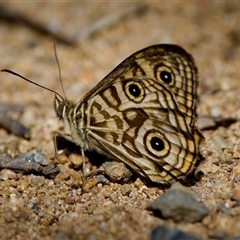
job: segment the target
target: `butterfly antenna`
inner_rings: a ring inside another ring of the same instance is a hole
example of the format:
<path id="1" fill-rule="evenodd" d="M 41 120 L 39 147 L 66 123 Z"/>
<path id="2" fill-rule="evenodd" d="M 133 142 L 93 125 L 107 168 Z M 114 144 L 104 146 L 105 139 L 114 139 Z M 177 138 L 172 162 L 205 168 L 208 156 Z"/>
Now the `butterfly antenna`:
<path id="1" fill-rule="evenodd" d="M 53 45 L 54 49 L 54 53 L 58 68 L 59 75 L 61 87 L 63 92 L 65 102 L 67 102 L 67 100 L 63 85 L 62 79 L 60 66 L 57 54 L 56 45 L 54 41 Z"/>
<path id="2" fill-rule="evenodd" d="M 28 79 L 17 73 L 8 69 L 2 69 L 1 72 L 7 72 L 11 74 L 19 77 L 25 80 L 26 81 L 31 83 L 39 87 L 47 90 L 55 94 L 61 98 L 63 101 L 64 99 L 60 94 L 53 90 L 43 86 L 39 84 Z"/>

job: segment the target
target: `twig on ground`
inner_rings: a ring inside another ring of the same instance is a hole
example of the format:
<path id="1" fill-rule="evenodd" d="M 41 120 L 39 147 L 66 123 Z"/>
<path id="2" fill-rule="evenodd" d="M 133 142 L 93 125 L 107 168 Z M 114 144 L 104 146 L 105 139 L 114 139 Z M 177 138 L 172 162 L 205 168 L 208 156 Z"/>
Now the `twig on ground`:
<path id="1" fill-rule="evenodd" d="M 25 159 L 16 157 L 15 158 L 11 158 L 7 156 L 0 156 L 0 170 L 3 169 L 9 169 L 16 172 L 20 172 L 26 174 L 31 174 L 29 173 L 37 174 L 41 174 L 47 177 L 54 178 L 60 171 L 60 169 L 56 166 L 52 164 L 47 164 L 49 165 L 44 166 L 36 162 L 26 161 Z"/>
<path id="2" fill-rule="evenodd" d="M 46 34 L 51 36 L 56 40 L 62 43 L 70 46 L 74 46 L 75 45 L 75 41 L 66 37 L 61 34 L 54 31 L 50 28 L 49 27 L 38 22 L 36 20 L 15 11 L 9 8 L 4 6 L 1 3 L 0 8 L 0 18 L 2 19 L 16 23 L 21 23 L 34 30 L 37 31 L 42 34 Z"/>
<path id="3" fill-rule="evenodd" d="M 108 15 L 105 16 L 100 19 L 97 20 L 93 23 L 85 28 L 81 30 L 80 34 L 78 36 L 79 39 L 82 40 L 81 39 L 90 37 L 95 34 L 96 34 L 104 29 L 114 25 L 115 24 L 121 20 L 129 16 L 131 16 L 135 14 L 139 14 L 144 12 L 147 8 L 148 7 L 144 4 L 138 4 L 133 7 L 126 8 L 113 12 Z"/>
<path id="4" fill-rule="evenodd" d="M 29 140 L 31 135 L 30 130 L 30 129 L 25 126 L 17 120 L 14 119 L 9 116 L 8 117 L 8 112 L 15 112 L 19 113 L 23 111 L 24 107 L 25 106 L 17 104 L 9 103 L 0 103 L 0 127 L 1 127 L 12 133 L 28 140 Z"/>
<path id="5" fill-rule="evenodd" d="M 225 127 L 227 127 L 236 122 L 238 120 L 235 118 L 230 117 L 228 118 L 216 118 L 216 117 L 200 115 L 198 118 L 198 126 L 200 130 L 213 130 L 219 128 L 220 126 Z"/>

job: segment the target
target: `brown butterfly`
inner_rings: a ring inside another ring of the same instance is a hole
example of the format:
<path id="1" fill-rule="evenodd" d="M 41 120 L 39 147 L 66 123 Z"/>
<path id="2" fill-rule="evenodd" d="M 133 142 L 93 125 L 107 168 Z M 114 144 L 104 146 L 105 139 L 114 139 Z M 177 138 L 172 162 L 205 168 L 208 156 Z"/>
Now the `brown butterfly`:
<path id="1" fill-rule="evenodd" d="M 70 131 L 66 133 L 56 133 L 74 143 L 80 147 L 84 157 L 84 152 L 93 150 L 112 159 L 123 162 L 140 175 L 154 182 L 166 183 L 179 178 L 183 178 L 192 171 L 200 157 L 199 146 L 203 138 L 196 126 L 196 116 L 198 73 L 197 68 L 191 55 L 177 45 L 163 44 L 148 47 L 133 54 L 121 63 L 91 90 L 76 104 L 55 92 L 55 99 L 54 104 L 57 116 L 61 119 Z M 17 75 L 21 76 L 8 70 L 3 70 Z"/>

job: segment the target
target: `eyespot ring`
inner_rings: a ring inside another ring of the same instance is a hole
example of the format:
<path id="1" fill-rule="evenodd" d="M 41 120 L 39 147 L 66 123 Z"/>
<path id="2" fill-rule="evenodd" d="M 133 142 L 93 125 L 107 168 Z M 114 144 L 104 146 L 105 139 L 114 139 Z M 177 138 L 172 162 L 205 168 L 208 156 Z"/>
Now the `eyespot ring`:
<path id="1" fill-rule="evenodd" d="M 130 100 L 136 103 L 138 103 L 142 102 L 145 97 L 145 93 L 144 86 L 138 81 L 133 81 L 131 80 L 127 82 L 124 87 L 124 91 L 126 95 L 129 99 Z"/>
<path id="2" fill-rule="evenodd" d="M 144 137 L 144 141 L 146 148 L 150 154 L 155 156 L 156 157 L 164 157 L 169 154 L 170 149 L 170 145 L 169 143 L 164 136 L 164 135 L 157 131 L 151 131 L 151 130 L 147 132 Z"/>
<path id="3" fill-rule="evenodd" d="M 167 66 L 163 65 L 156 65 L 154 68 L 154 74 L 155 78 L 162 82 L 166 83 L 167 84 L 172 85 L 175 79 L 174 74 L 172 70 L 172 69 Z"/>

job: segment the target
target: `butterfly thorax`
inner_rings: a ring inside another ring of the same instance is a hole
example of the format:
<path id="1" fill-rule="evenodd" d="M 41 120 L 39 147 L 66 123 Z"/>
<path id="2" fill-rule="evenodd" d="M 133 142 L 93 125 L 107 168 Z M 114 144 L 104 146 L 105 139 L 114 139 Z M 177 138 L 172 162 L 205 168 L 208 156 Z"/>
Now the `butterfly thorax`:
<path id="1" fill-rule="evenodd" d="M 82 117 L 81 112 L 78 112 L 78 122 L 76 122 L 76 114 L 75 109 L 76 111 L 76 105 L 74 102 L 61 98 L 60 99 L 57 95 L 55 96 L 54 105 L 56 114 L 59 119 L 63 121 L 64 125 L 64 132 L 63 137 L 81 147 L 81 149 L 87 150 L 90 149 L 87 143 L 86 139 L 86 135 L 84 129 L 85 129 Z"/>

